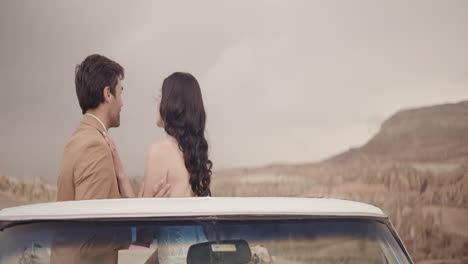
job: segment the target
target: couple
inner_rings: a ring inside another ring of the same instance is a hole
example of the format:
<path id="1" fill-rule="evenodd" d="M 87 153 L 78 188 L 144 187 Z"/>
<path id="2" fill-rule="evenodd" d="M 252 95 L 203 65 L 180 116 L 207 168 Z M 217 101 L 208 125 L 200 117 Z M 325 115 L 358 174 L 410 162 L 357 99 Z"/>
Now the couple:
<path id="1" fill-rule="evenodd" d="M 122 99 L 124 70 L 119 64 L 101 55 L 90 55 L 76 67 L 75 83 L 77 96 L 83 115 L 80 125 L 72 135 L 65 147 L 58 179 L 57 201 L 74 200 L 119 198 L 136 196 L 128 177 L 124 171 L 120 157 L 114 143 L 108 134 L 108 128 L 120 126 L 120 112 L 123 105 Z M 139 192 L 139 197 L 178 197 L 211 196 L 210 183 L 212 163 L 208 158 L 208 145 L 204 136 L 206 116 L 199 84 L 193 76 L 187 73 L 175 72 L 164 80 L 161 91 L 161 96 L 157 109 L 157 126 L 163 128 L 167 134 L 167 139 L 152 145 L 148 153 L 143 185 Z"/>
<path id="2" fill-rule="evenodd" d="M 63 158 L 58 178 L 57 201 L 137 197 L 123 168 L 118 151 L 108 133 L 108 128 L 120 126 L 120 112 L 123 105 L 122 99 L 124 70 L 119 64 L 101 55 L 90 55 L 76 67 L 75 83 L 77 96 L 83 115 L 79 126 L 69 140 L 64 149 Z M 196 79 L 191 74 L 176 72 L 167 77 L 163 82 L 160 100 L 157 105 L 157 126 L 163 128 L 167 134 L 167 139 L 152 145 L 148 153 L 143 185 L 139 192 L 139 197 L 180 197 L 211 196 L 210 185 L 212 163 L 208 158 L 208 145 L 204 135 L 206 117 L 200 88 Z M 189 237 L 196 243 L 199 239 L 205 240 L 202 230 L 189 229 L 179 230 L 167 228 L 160 230 L 155 263 L 185 263 L 185 257 L 189 247 L 182 242 Z M 76 259 L 76 263 L 86 263 L 85 258 L 93 263 L 96 253 L 73 252 L 60 244 L 61 240 L 66 241 L 67 235 L 62 238 L 58 237 L 53 255 L 54 263 L 60 263 L 68 259 Z M 117 263 L 117 250 L 126 248 L 130 245 L 115 245 L 109 242 L 108 249 L 99 254 L 100 263 Z M 84 234 L 83 244 L 87 244 L 96 234 Z"/>

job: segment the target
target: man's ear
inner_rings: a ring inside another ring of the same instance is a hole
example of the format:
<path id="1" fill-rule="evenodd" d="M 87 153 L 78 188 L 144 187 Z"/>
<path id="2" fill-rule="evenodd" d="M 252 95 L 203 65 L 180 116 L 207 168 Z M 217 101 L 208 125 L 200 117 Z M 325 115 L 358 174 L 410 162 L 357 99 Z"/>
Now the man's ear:
<path id="1" fill-rule="evenodd" d="M 112 95 L 111 91 L 109 86 L 106 86 L 103 91 L 103 95 L 105 100 L 105 102 L 108 102 L 109 103 L 111 99 Z"/>

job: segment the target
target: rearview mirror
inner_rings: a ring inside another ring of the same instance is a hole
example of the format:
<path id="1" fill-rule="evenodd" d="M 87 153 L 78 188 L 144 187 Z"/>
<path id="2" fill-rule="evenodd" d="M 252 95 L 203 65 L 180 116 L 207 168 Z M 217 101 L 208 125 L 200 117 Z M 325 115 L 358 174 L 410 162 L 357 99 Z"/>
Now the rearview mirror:
<path id="1" fill-rule="evenodd" d="M 223 241 L 215 242 L 213 241 L 202 243 L 192 245 L 189 249 L 187 257 L 187 264 L 241 264 L 249 262 L 251 259 L 251 252 L 250 248 L 248 244 L 245 240 L 221 240 Z"/>

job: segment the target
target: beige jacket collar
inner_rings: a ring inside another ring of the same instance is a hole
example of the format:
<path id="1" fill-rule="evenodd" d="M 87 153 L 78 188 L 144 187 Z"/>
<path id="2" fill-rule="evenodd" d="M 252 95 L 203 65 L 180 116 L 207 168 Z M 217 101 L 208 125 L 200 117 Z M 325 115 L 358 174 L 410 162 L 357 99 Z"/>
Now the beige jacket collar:
<path id="1" fill-rule="evenodd" d="M 85 124 L 91 126 L 95 128 L 101 132 L 101 134 L 106 135 L 107 133 L 107 132 L 101 123 L 95 117 L 88 115 L 84 114 L 86 115 L 83 115 L 82 119 L 80 122 L 80 123 Z"/>

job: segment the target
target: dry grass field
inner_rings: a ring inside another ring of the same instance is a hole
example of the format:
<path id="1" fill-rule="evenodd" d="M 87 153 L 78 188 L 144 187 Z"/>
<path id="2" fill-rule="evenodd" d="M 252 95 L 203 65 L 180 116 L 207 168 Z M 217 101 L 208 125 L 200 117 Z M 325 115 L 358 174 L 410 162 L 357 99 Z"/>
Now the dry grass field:
<path id="1" fill-rule="evenodd" d="M 369 203 L 380 207 L 389 216 L 416 263 L 468 263 L 468 166 L 462 166 L 450 172 L 436 173 L 412 168 L 407 165 L 396 165 L 383 170 L 342 171 L 335 174 L 328 170 L 326 175 L 310 175 L 298 174 L 302 168 L 295 173 L 292 166 L 257 169 L 235 169 L 215 172 L 212 184 L 214 196 L 279 196 L 324 197 L 347 199 Z M 56 191 L 54 187 L 37 180 L 31 183 L 26 183 L 0 175 L 0 207 L 7 207 L 22 204 L 51 201 L 55 199 Z M 134 178 L 133 183 L 136 188 L 140 185 L 141 178 Z"/>

